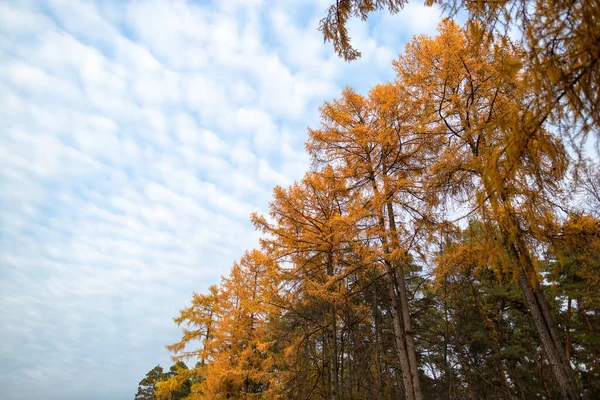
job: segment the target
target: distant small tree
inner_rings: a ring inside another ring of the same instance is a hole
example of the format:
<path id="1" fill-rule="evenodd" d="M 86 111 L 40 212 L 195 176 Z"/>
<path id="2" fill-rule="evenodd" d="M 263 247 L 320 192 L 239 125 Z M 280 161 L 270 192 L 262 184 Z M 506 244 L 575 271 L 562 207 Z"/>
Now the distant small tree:
<path id="1" fill-rule="evenodd" d="M 147 373 L 145 378 L 140 381 L 137 394 L 135 396 L 135 400 L 156 400 L 156 397 L 154 393 L 156 387 L 156 383 L 162 381 L 165 376 L 163 369 L 160 365 L 158 365 Z"/>

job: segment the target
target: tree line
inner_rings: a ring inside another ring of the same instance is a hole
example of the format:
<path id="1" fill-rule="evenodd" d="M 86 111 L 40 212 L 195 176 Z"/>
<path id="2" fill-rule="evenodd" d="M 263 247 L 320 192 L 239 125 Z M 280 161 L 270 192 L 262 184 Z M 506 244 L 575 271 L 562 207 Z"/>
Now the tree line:
<path id="1" fill-rule="evenodd" d="M 203 294 L 196 294 L 175 320 L 183 332 L 180 342 L 167 346 L 175 360 L 195 360 L 195 368 L 180 368 L 170 377 L 156 380 L 153 396 L 167 399 L 187 384 L 186 399 L 426 399 L 600 398 L 600 173 L 597 165 L 583 157 L 582 149 L 590 133 L 598 134 L 597 62 L 599 58 L 598 2 L 555 2 L 556 9 L 549 12 L 537 2 L 451 2 L 446 10 L 467 9 L 470 19 L 463 28 L 446 18 L 439 26 L 437 37 L 416 36 L 393 64 L 397 78 L 362 95 L 349 88 L 321 107 L 321 126 L 309 130 L 306 149 L 313 163 L 303 179 L 286 188 L 275 187 L 268 215 L 252 214 L 252 222 L 262 234 L 259 248 L 246 252 L 222 281 Z M 349 16 L 362 16 L 386 5 L 392 13 L 400 10 L 404 1 L 339 0 L 320 24 L 326 39 L 333 41 L 335 50 L 348 60 L 357 57 L 344 26 Z M 505 32 L 515 22 L 525 31 L 523 41 L 512 42 Z"/>

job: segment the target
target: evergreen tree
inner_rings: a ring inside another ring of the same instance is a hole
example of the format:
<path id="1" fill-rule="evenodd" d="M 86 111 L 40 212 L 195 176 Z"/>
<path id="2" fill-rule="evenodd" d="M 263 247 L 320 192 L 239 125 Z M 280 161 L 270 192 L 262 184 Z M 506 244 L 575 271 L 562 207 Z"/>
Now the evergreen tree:
<path id="1" fill-rule="evenodd" d="M 145 378 L 140 381 L 137 394 L 135 396 L 135 400 L 156 400 L 155 391 L 157 383 L 162 381 L 165 377 L 163 370 L 163 368 L 158 365 L 155 367 L 146 374 Z"/>

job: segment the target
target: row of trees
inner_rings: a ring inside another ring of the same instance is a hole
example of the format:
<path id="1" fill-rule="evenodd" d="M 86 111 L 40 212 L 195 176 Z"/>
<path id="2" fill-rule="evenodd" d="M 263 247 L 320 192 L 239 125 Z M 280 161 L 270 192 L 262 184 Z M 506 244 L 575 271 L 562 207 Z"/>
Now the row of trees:
<path id="1" fill-rule="evenodd" d="M 287 188 L 276 187 L 268 216 L 252 215 L 252 221 L 263 234 L 260 248 L 247 252 L 224 279 L 205 294 L 195 294 L 191 304 L 174 321 L 184 328 L 182 340 L 168 347 L 177 359 L 194 358 L 198 364 L 156 385 L 155 396 L 166 399 L 187 381 L 192 387 L 188 398 L 409 399 L 436 398 L 600 398 L 600 214 L 598 167 L 581 159 L 581 146 L 574 147 L 579 156 L 574 162 L 565 145 L 579 143 L 598 127 L 596 70 L 598 41 L 590 43 L 582 40 L 597 37 L 594 14 L 577 2 L 557 5 L 558 15 L 540 15 L 540 22 L 528 19 L 539 4 L 508 2 L 451 4 L 466 7 L 471 19 L 464 29 L 447 20 L 441 23 L 437 38 L 416 37 L 394 64 L 397 81 L 376 86 L 365 97 L 349 89 L 321 108 L 321 127 L 310 130 L 306 148 L 314 163 L 304 179 Z M 385 5 L 397 12 L 403 1 L 339 0 L 321 24 L 326 38 L 333 40 L 337 51 L 349 59 L 356 57 L 343 26 L 349 16 L 366 14 Z M 497 27 L 510 25 L 511 19 L 521 21 L 526 34 L 523 45 L 512 43 Z M 588 207 L 574 201 L 586 198 Z"/>

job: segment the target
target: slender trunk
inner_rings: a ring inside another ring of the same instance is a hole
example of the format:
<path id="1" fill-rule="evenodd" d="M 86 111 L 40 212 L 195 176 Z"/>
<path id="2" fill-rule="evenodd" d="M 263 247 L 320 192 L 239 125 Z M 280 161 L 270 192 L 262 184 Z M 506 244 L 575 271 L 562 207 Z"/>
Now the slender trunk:
<path id="1" fill-rule="evenodd" d="M 377 291 L 375 291 L 374 306 L 374 316 L 375 338 L 375 342 L 376 350 L 375 359 L 377 371 L 377 376 L 376 378 L 379 398 L 382 398 L 383 394 L 382 365 L 381 367 L 381 344 L 379 324 L 379 304 L 378 300 Z"/>
<path id="2" fill-rule="evenodd" d="M 539 301 L 540 297 L 540 291 L 534 291 L 530 282 L 529 278 L 522 267 L 518 267 L 518 281 L 523 293 L 541 342 L 544 351 L 564 397 L 570 399 L 579 399 L 578 390 L 571 376 L 572 372 L 569 365 L 565 365 L 566 359 L 561 344 L 557 343 L 551 332 L 551 329 L 545 316 Z M 510 249 L 513 259 L 515 258 L 516 250 L 511 244 Z"/>
<path id="3" fill-rule="evenodd" d="M 396 347 L 396 351 L 401 370 L 405 394 L 407 400 L 421 400 L 421 397 L 415 398 L 415 390 L 414 390 L 409 358 L 405 338 L 405 328 L 403 322 L 400 300 L 396 290 L 396 283 L 394 277 L 394 271 L 389 260 L 385 260 L 384 264 L 386 272 L 384 276 L 388 293 L 391 303 L 391 308 L 394 336 Z M 387 257 L 391 254 L 388 240 L 388 233 L 385 225 L 385 221 L 381 207 L 377 207 L 377 211 L 378 221 L 384 253 Z M 376 201 L 380 199 L 377 183 L 373 172 L 371 172 L 371 183 Z"/>
<path id="4" fill-rule="evenodd" d="M 572 299 L 569 295 L 567 303 L 567 320 L 565 328 L 566 344 L 566 356 L 567 362 L 570 362 L 571 356 L 571 342 L 570 327 L 572 308 Z"/>
<path id="5" fill-rule="evenodd" d="M 565 351 L 557 331 L 549 308 L 540 286 L 529 251 L 521 235 L 520 225 L 509 200 L 502 193 L 498 198 L 494 190 L 490 190 L 489 183 L 486 187 L 496 216 L 504 216 L 498 222 L 505 248 L 513 265 L 518 271 L 518 283 L 522 290 L 543 348 L 564 398 L 569 399 L 580 399 L 579 392 L 573 371 L 565 356 Z"/>
<path id="6" fill-rule="evenodd" d="M 450 365 L 448 361 L 448 355 L 449 333 L 449 322 L 448 311 L 447 298 L 448 294 L 447 289 L 447 277 L 448 276 L 444 275 L 444 350 L 443 354 L 444 358 L 444 362 L 443 366 L 444 370 L 443 373 L 445 377 L 447 388 L 446 395 L 446 399 L 450 400 L 451 380 L 452 377 Z"/>
<path id="7" fill-rule="evenodd" d="M 397 277 L 402 317 L 409 363 L 411 379 L 413 388 L 414 398 L 418 400 L 422 399 L 419 378 L 419 374 L 411 322 L 408 304 L 407 288 L 405 278 L 405 271 L 401 262 L 397 268 Z M 392 243 L 395 247 L 399 247 L 398 239 L 398 235 L 395 222 L 395 218 L 392 203 L 387 201 L 387 209 L 390 229 L 392 237 Z"/>
<path id="8" fill-rule="evenodd" d="M 402 322 L 400 307 L 397 294 L 394 287 L 393 272 L 389 263 L 386 262 L 386 272 L 385 276 L 386 284 L 391 302 L 391 307 L 394 335 L 397 352 L 401 369 L 406 398 L 408 400 L 417 400 L 414 396 L 414 390 L 410 372 L 410 364 L 407 352 L 406 344 L 404 338 L 405 334 Z"/>
<path id="9" fill-rule="evenodd" d="M 338 400 L 339 387 L 338 386 L 338 368 L 337 355 L 336 320 L 337 318 L 335 306 L 331 305 L 329 308 L 329 322 L 327 332 L 327 339 L 329 343 L 329 375 L 330 394 L 329 398 L 332 400 Z M 333 262 L 333 258 L 330 251 L 327 258 L 327 274 L 330 278 L 334 275 Z M 330 291 L 334 289 L 331 287 Z"/>
<path id="10" fill-rule="evenodd" d="M 322 337 L 322 345 L 323 349 L 322 354 L 322 363 L 321 376 L 322 376 L 325 398 L 327 399 L 331 399 L 331 374 L 329 373 L 330 369 L 330 359 L 329 355 L 331 350 L 328 335 L 327 327 L 325 327 Z"/>
<path id="11" fill-rule="evenodd" d="M 335 310 L 332 306 L 330 313 L 330 325 L 328 333 L 329 349 L 329 363 L 330 385 L 330 400 L 338 400 L 338 388 L 337 365 L 337 348 L 336 335 L 335 328 L 336 330 L 335 317 Z"/>
<path id="12" fill-rule="evenodd" d="M 345 371 L 345 364 L 344 360 L 345 352 L 345 335 L 342 327 L 342 331 L 340 334 L 340 356 L 338 359 L 338 367 L 339 375 L 337 375 L 337 381 L 336 379 L 338 389 L 338 393 L 340 398 L 344 398 L 344 386 L 343 388 L 344 383 L 345 375 L 344 377 Z M 352 384 L 351 376 L 349 380 L 350 388 Z M 341 386 L 340 383 L 340 378 L 341 376 Z"/>
<path id="13" fill-rule="evenodd" d="M 540 318 L 534 321 L 539 332 L 545 330 L 544 336 L 546 341 L 546 345 L 542 342 L 545 351 L 549 360 L 551 359 L 548 353 L 552 353 L 552 359 L 551 363 L 562 393 L 565 398 L 580 399 L 579 390 L 575 376 L 571 366 L 566 357 L 564 346 L 554 323 L 550 309 L 537 278 L 537 274 L 533 266 L 533 262 L 526 246 L 521 238 L 518 235 L 515 239 L 516 245 L 512 244 L 510 253 L 514 259 L 520 261 L 514 265 L 522 265 L 519 269 L 520 273 L 524 277 L 522 285 L 522 289 L 526 282 L 528 290 L 533 293 L 532 300 L 535 300 L 530 307 L 539 309 Z"/>

